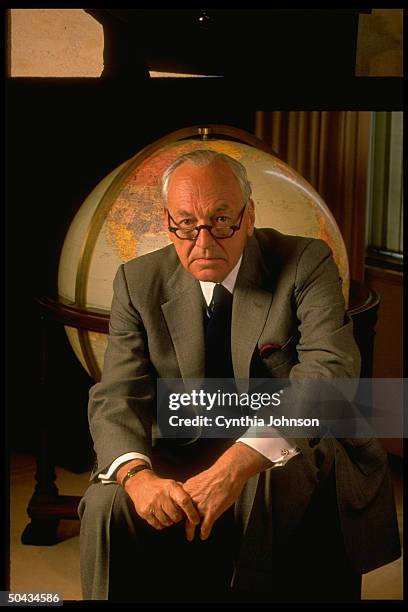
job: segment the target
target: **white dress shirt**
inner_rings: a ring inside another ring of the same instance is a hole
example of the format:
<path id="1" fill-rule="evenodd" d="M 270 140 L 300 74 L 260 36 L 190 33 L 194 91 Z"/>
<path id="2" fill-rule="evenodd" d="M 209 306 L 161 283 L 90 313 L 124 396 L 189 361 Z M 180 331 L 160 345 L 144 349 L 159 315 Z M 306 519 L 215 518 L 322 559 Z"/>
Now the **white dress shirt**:
<path id="1" fill-rule="evenodd" d="M 270 467 L 281 467 L 295 455 L 299 453 L 298 449 L 292 445 L 285 439 L 277 435 L 277 437 L 260 438 L 246 437 L 242 437 L 236 440 L 251 447 L 261 454 L 268 458 L 274 464 Z M 146 455 L 136 452 L 129 452 L 117 458 L 110 466 L 107 472 L 99 474 L 100 481 L 105 484 L 117 482 L 115 476 L 116 470 L 123 464 L 134 459 L 141 459 L 145 461 L 152 467 L 151 461 Z M 235 267 L 221 283 L 230 293 L 233 293 L 240 265 L 242 260 L 242 255 Z M 209 281 L 199 281 L 199 283 L 208 307 L 212 299 L 213 291 L 216 283 Z M 278 434 L 277 430 L 270 429 Z"/>

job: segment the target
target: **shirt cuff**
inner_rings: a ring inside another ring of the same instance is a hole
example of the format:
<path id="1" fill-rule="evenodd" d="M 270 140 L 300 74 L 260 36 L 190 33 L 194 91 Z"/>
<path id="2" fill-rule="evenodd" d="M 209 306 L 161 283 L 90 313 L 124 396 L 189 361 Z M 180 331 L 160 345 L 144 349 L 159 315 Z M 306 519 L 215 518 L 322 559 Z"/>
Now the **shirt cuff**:
<path id="1" fill-rule="evenodd" d="M 282 467 L 294 456 L 300 453 L 300 449 L 297 447 L 291 444 L 285 439 L 281 437 L 271 438 L 258 438 L 244 437 L 236 440 L 251 447 L 263 455 L 273 463 L 272 467 Z"/>
<path id="2" fill-rule="evenodd" d="M 131 460 L 136 459 L 141 459 L 145 461 L 152 467 L 152 464 L 150 458 L 143 454 L 136 452 L 129 452 L 117 458 L 110 466 L 107 472 L 99 474 L 98 478 L 102 481 L 103 484 L 108 484 L 113 483 L 117 484 L 116 476 L 116 472 L 119 467 L 123 464 Z"/>

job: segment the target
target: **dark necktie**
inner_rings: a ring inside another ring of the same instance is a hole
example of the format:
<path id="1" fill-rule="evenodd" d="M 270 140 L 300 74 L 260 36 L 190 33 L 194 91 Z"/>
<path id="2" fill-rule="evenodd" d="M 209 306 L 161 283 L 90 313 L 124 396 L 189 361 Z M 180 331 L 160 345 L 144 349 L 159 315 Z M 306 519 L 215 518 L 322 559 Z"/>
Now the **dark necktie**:
<path id="1" fill-rule="evenodd" d="M 233 296 L 222 284 L 216 284 L 213 291 L 213 297 L 207 312 L 206 331 L 206 345 L 205 374 L 207 378 L 234 378 L 231 353 L 231 334 L 232 304 Z"/>
<path id="2" fill-rule="evenodd" d="M 231 328 L 233 295 L 221 284 L 215 284 L 212 299 L 205 316 L 205 375 L 207 379 L 230 379 L 221 386 L 217 383 L 211 384 L 208 380 L 203 388 L 208 392 L 215 392 L 219 391 L 232 393 L 236 391 L 234 376 L 231 353 Z M 198 448 L 200 453 L 207 458 L 209 465 L 234 443 L 234 437 L 225 438 L 218 432 L 211 428 L 211 436 L 203 432 Z M 215 407 L 214 412 L 227 416 L 231 416 L 227 408 L 219 408 Z M 215 432 L 222 437 L 213 438 Z"/>

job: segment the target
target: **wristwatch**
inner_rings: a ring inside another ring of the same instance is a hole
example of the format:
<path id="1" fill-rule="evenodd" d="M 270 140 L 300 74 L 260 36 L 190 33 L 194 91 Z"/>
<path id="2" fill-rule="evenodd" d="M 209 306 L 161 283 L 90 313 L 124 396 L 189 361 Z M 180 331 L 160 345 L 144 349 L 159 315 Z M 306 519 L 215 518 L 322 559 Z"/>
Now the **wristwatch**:
<path id="1" fill-rule="evenodd" d="M 139 465 L 135 466 L 128 471 L 122 480 L 121 485 L 124 488 L 126 482 L 132 477 L 140 471 L 146 469 L 147 469 L 151 470 L 152 468 L 147 464 L 142 464 L 144 465 Z"/>

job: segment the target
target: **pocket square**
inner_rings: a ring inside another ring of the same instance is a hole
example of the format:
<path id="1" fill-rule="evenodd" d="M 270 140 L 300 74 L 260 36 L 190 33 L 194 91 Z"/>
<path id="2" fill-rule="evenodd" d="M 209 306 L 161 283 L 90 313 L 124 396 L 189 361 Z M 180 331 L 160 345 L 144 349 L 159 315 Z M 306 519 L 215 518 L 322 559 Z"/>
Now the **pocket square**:
<path id="1" fill-rule="evenodd" d="M 259 351 L 260 357 L 263 358 L 267 357 L 273 352 L 282 348 L 280 344 L 276 343 L 268 343 L 260 348 Z"/>

